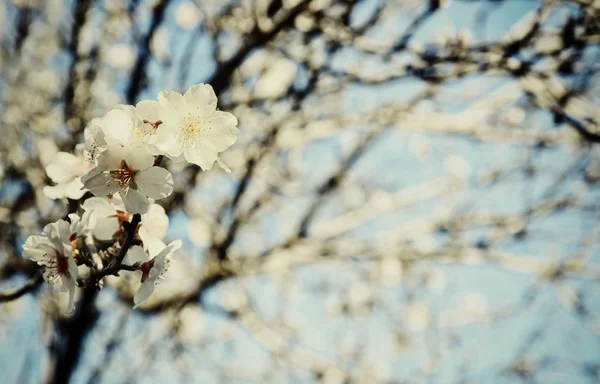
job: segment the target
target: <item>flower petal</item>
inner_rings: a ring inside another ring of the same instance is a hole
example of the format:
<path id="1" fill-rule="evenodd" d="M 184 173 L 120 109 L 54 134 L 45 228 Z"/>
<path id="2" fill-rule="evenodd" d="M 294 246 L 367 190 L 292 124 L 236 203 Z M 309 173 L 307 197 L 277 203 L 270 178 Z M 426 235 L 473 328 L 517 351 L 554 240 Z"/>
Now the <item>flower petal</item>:
<path id="1" fill-rule="evenodd" d="M 134 170 L 140 170 L 145 169 L 152 166 L 154 162 L 154 158 L 151 154 L 147 153 L 143 147 L 135 147 L 128 151 L 124 155 L 124 159 L 129 167 Z"/>
<path id="2" fill-rule="evenodd" d="M 154 167 L 147 168 L 143 170 L 135 176 L 135 181 L 140 191 L 147 196 L 154 199 L 161 199 L 170 195 L 173 190 L 173 179 L 171 173 L 164 168 L 153 166 Z"/>
<path id="3" fill-rule="evenodd" d="M 166 235 L 169 223 L 169 219 L 163 207 L 157 204 L 151 204 L 147 213 L 142 216 L 141 221 L 141 225 L 138 232 L 141 239 L 144 243 L 153 239 L 161 239 Z"/>
<path id="4" fill-rule="evenodd" d="M 161 91 L 158 95 L 158 103 L 161 107 L 161 111 L 168 111 L 182 115 L 185 113 L 184 108 L 184 99 L 182 95 L 177 92 L 171 91 Z M 162 114 L 161 117 L 162 120 Z"/>
<path id="5" fill-rule="evenodd" d="M 142 305 L 145 304 L 153 292 L 155 287 L 155 279 L 152 280 L 149 278 L 142 283 L 137 291 L 134 296 L 134 304 L 135 304 L 133 308 L 136 309 Z"/>
<path id="6" fill-rule="evenodd" d="M 212 87 L 207 84 L 196 84 L 198 85 L 193 85 L 185 92 L 184 97 L 185 104 L 187 111 L 192 113 L 196 116 L 203 117 L 207 117 L 211 115 L 215 112 L 217 105 L 217 97 Z"/>
<path id="7" fill-rule="evenodd" d="M 218 155 L 217 151 L 211 146 L 206 142 L 200 138 L 195 139 L 195 140 L 184 147 L 184 155 L 187 161 L 198 165 L 204 170 L 210 170 Z M 193 143 L 195 145 L 189 145 Z"/>
<path id="8" fill-rule="evenodd" d="M 156 140 L 156 146 L 159 150 L 172 157 L 176 157 L 182 154 L 183 148 L 184 138 L 180 131 L 178 127 L 174 125 L 169 123 L 165 123 L 158 128 Z"/>
<path id="9" fill-rule="evenodd" d="M 129 188 L 125 194 L 121 194 L 125 208 L 128 212 L 133 213 L 138 213 L 142 214 L 147 212 L 150 203 L 148 199 L 144 194 L 139 191 L 132 188 Z"/>
<path id="10" fill-rule="evenodd" d="M 151 100 L 145 100 L 136 104 L 135 109 L 137 115 L 143 120 L 147 120 L 151 122 L 155 122 L 160 120 L 159 111 L 159 106 L 158 102 Z"/>
<path id="11" fill-rule="evenodd" d="M 64 196 L 74 200 L 80 199 L 87 191 L 84 187 L 82 183 L 80 178 L 76 178 L 67 183 L 64 187 Z"/>
<path id="12" fill-rule="evenodd" d="M 106 174 L 102 172 L 95 172 L 91 177 L 87 178 L 89 174 L 82 177 L 83 184 L 84 188 L 88 189 L 92 193 L 97 196 L 105 196 L 113 193 L 118 190 L 118 186 L 116 182 Z"/>
<path id="13" fill-rule="evenodd" d="M 118 141 L 122 144 L 129 144 L 130 137 L 135 127 L 135 122 L 130 112 L 120 108 L 115 108 L 107 113 L 102 120 L 102 129 L 105 134 L 106 135 L 110 136 Z"/>
<path id="14" fill-rule="evenodd" d="M 99 240 L 104 241 L 111 241 L 114 235 L 119 229 L 119 220 L 115 217 L 105 217 L 97 219 L 96 226 L 93 231 L 93 235 Z"/>
<path id="15" fill-rule="evenodd" d="M 64 277 L 62 280 L 63 280 L 64 287 L 65 287 L 69 295 L 68 302 L 67 306 L 65 310 L 65 313 L 70 314 L 74 312 L 75 308 L 74 299 L 76 284 L 75 285 L 75 280 L 71 278 Z"/>

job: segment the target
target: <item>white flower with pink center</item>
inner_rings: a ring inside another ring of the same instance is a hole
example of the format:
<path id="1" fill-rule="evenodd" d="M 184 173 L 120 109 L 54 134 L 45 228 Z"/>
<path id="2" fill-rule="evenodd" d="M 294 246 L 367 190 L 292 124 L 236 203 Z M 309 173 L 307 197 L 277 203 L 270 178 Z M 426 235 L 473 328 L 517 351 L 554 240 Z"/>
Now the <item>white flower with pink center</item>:
<path id="1" fill-rule="evenodd" d="M 82 177 L 82 181 L 85 187 L 97 196 L 111 196 L 118 193 L 123 201 L 126 211 L 133 213 L 146 213 L 150 204 L 150 199 L 161 199 L 170 195 L 173 190 L 173 177 L 166 169 L 154 165 L 154 157 L 145 151 L 143 147 L 129 147 L 113 142 L 106 137 L 108 144 L 107 149 L 98 156 L 98 164 L 94 169 Z"/>
<path id="2" fill-rule="evenodd" d="M 166 246 L 156 254 L 151 253 L 153 256 L 151 259 L 141 246 L 132 246 L 129 250 L 124 261 L 128 264 L 137 265 L 141 274 L 141 284 L 134 296 L 134 309 L 146 303 L 165 273 L 168 271 L 173 254 L 181 247 L 182 243 L 179 239 Z"/>
<path id="3" fill-rule="evenodd" d="M 63 219 L 46 225 L 41 236 L 30 236 L 23 246 L 23 257 L 31 260 L 35 262 L 39 265 L 45 267 L 43 275 L 44 280 L 52 285 L 56 293 L 69 293 L 69 298 L 67 312 L 73 312 L 74 308 L 74 297 L 77 275 L 77 266 L 74 259 L 72 241 L 71 224 Z"/>

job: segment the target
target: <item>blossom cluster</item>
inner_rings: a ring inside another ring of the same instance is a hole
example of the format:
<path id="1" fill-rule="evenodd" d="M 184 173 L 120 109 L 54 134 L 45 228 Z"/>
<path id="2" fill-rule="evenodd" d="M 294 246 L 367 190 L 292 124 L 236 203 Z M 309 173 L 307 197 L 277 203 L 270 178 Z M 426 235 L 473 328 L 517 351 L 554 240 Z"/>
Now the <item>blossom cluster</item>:
<path id="1" fill-rule="evenodd" d="M 184 161 L 198 165 L 204 170 L 210 170 L 215 162 L 228 172 L 219 155 L 236 141 L 238 133 L 237 120 L 233 114 L 217 110 L 217 97 L 209 84 L 192 85 L 183 95 L 172 91 L 161 91 L 158 96 L 158 101 L 146 100 L 134 105 L 119 105 L 100 118 L 93 119 L 84 130 L 84 142 L 71 153 L 59 152 L 46 169 L 48 177 L 57 185 L 44 187 L 44 194 L 51 199 L 67 198 L 80 201 L 79 214 L 74 213 L 45 227 L 41 236 L 30 236 L 23 246 L 23 256 L 34 261 L 44 268 L 43 277 L 58 293 L 67 292 L 69 298 L 67 312 L 73 311 L 76 287 L 92 283 L 98 286 L 103 277 L 123 270 L 140 275 L 140 285 L 134 297 L 135 307 L 144 304 L 167 269 L 174 252 L 182 245 L 180 240 L 166 245 L 163 241 L 169 221 L 164 209 L 156 201 L 166 198 L 173 192 L 173 176 L 161 163 L 165 156 L 175 162 Z"/>

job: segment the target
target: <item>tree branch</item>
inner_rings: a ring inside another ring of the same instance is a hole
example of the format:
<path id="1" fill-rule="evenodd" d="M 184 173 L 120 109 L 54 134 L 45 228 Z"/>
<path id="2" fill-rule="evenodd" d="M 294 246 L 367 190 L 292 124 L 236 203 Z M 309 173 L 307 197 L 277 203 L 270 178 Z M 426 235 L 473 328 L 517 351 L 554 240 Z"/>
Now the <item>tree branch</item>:
<path id="1" fill-rule="evenodd" d="M 19 298 L 24 295 L 37 289 L 43 280 L 41 271 L 34 276 L 30 279 L 21 287 L 11 292 L 5 293 L 0 293 L 0 302 L 6 302 L 14 300 Z"/>

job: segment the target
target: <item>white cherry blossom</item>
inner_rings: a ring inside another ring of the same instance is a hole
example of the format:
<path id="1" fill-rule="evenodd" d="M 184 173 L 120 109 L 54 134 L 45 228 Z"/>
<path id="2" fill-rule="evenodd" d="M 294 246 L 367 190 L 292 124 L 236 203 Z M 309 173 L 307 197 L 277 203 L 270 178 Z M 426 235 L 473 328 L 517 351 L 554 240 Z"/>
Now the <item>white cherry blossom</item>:
<path id="1" fill-rule="evenodd" d="M 42 191 L 47 198 L 54 199 L 68 198 L 76 200 L 80 198 L 85 194 L 86 190 L 82 189 L 83 185 L 81 181 L 81 176 L 87 172 L 93 167 L 93 163 L 88 162 L 85 157 L 65 152 L 58 152 L 55 156 L 52 161 L 45 169 L 48 176 L 56 185 L 52 186 L 45 186 Z"/>
<path id="2" fill-rule="evenodd" d="M 150 204 L 150 199 L 161 199 L 171 195 L 173 188 L 173 177 L 167 170 L 153 165 L 154 157 L 146 152 L 142 147 L 129 147 L 112 142 L 106 137 L 109 143 L 106 150 L 99 155 L 97 160 L 98 164 L 95 168 L 82 177 L 83 186 L 88 189 L 96 196 L 107 196 L 119 193 L 126 210 L 131 213 L 146 213 Z"/>
<path id="3" fill-rule="evenodd" d="M 128 105 L 120 105 L 110 111 L 102 118 L 101 127 L 104 134 L 110 136 L 124 146 L 142 146 L 149 154 L 156 155 L 160 154 L 156 146 L 157 130 L 161 123 L 159 116 L 159 104 L 155 101 L 145 100 L 138 103 L 135 107 Z"/>
<path id="4" fill-rule="evenodd" d="M 134 246 L 130 248 L 124 261 L 129 264 L 134 264 L 139 266 L 139 273 L 141 273 L 141 284 L 134 296 L 134 309 L 144 304 L 151 295 L 162 277 L 168 270 L 173 253 L 181 247 L 182 243 L 179 239 L 172 242 L 157 253 L 150 259 L 141 246 Z"/>
<path id="5" fill-rule="evenodd" d="M 157 131 L 156 147 L 170 157 L 176 158 L 182 155 L 187 161 L 198 165 L 205 170 L 210 170 L 216 161 L 227 170 L 220 160 L 218 154 L 224 151 L 236 141 L 238 133 L 236 117 L 230 113 L 217 110 L 217 98 L 212 87 L 207 84 L 192 85 L 183 95 L 173 91 L 161 91 L 158 96 L 159 112 L 162 123 Z"/>
<path id="6" fill-rule="evenodd" d="M 62 293 L 66 292 L 70 295 L 67 308 L 68 313 L 73 312 L 74 308 L 74 297 L 77 275 L 77 266 L 73 257 L 73 248 L 69 239 L 71 236 L 71 224 L 64 220 L 60 220 L 46 225 L 41 236 L 30 236 L 23 246 L 23 257 L 27 258 L 35 262 L 39 265 L 45 267 L 43 275 L 44 280 L 53 286 L 55 293 Z"/>

